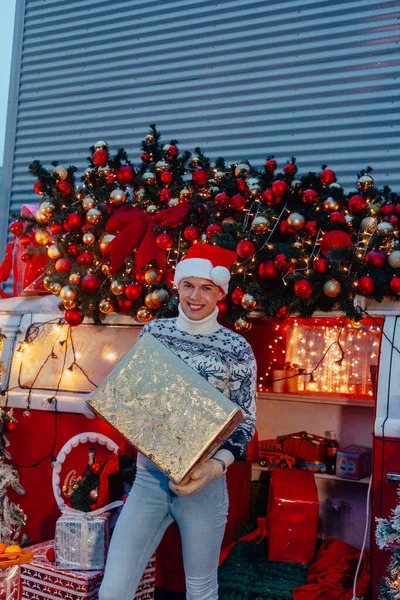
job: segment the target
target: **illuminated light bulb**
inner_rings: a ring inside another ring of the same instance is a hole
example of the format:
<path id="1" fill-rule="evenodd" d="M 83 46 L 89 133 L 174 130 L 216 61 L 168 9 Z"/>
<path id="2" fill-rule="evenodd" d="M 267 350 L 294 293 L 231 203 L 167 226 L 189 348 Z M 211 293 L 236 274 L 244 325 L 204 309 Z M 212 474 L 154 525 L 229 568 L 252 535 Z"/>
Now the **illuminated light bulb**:
<path id="1" fill-rule="evenodd" d="M 116 358 L 116 353 L 112 352 L 110 352 L 106 355 L 106 359 L 110 361 L 114 361 Z"/>
<path id="2" fill-rule="evenodd" d="M 54 324 L 54 328 L 57 333 L 60 333 L 62 330 L 62 326 L 60 324 L 56 324 L 55 326 Z"/>
<path id="3" fill-rule="evenodd" d="M 77 352 L 75 354 L 75 358 L 78 359 L 80 359 L 82 357 L 81 353 Z"/>

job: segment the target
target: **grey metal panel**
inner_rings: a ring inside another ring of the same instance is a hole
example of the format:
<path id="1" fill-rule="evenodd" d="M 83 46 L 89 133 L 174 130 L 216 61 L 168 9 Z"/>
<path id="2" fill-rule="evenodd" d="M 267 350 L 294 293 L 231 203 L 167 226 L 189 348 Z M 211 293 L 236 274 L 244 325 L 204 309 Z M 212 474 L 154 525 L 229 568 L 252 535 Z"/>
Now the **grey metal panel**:
<path id="1" fill-rule="evenodd" d="M 399 189 L 398 170 L 400 117 L 398 77 L 400 73 L 400 1 L 346 0 L 284 0 L 275 4 L 261 0 L 245 4 L 240 0 L 165 0 L 99 0 L 94 4 L 89 0 L 26 0 L 25 10 L 19 12 L 21 76 L 15 78 L 13 92 L 18 99 L 15 131 L 10 131 L 7 142 L 12 160 L 11 211 L 18 211 L 22 203 L 36 201 L 27 168 L 31 160 L 38 157 L 47 165 L 52 159 L 85 168 L 87 148 L 99 138 L 107 140 L 114 150 L 123 144 L 136 161 L 149 123 L 157 123 L 165 139 L 177 138 L 183 150 L 201 146 L 212 159 L 222 155 L 232 162 L 246 157 L 258 167 L 269 153 L 274 153 L 281 167 L 291 155 L 297 156 L 300 171 L 315 170 L 324 162 L 337 171 L 341 182 L 351 190 L 357 172 L 368 164 L 374 167 L 376 183 Z M 8 211 L 8 201 L 3 195 L 2 206 Z"/>

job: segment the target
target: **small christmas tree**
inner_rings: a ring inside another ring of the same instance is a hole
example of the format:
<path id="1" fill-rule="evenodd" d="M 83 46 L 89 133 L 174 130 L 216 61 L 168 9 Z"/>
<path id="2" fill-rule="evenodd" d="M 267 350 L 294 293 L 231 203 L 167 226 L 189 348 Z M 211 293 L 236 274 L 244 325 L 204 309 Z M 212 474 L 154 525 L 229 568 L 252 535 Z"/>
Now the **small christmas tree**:
<path id="1" fill-rule="evenodd" d="M 398 504 L 391 514 L 390 518 L 386 519 L 382 518 L 377 518 L 376 541 L 380 549 L 392 550 L 392 557 L 388 568 L 389 576 L 382 579 L 379 588 L 379 596 L 380 600 L 387 600 L 400 599 L 400 504 Z M 397 493 L 400 498 L 400 487 Z"/>

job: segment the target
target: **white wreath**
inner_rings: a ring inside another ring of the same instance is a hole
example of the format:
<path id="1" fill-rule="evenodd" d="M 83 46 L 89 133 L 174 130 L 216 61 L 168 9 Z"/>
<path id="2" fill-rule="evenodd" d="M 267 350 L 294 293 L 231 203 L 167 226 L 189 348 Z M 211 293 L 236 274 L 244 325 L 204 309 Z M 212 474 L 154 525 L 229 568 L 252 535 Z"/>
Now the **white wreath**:
<path id="1" fill-rule="evenodd" d="M 60 487 L 60 475 L 62 467 L 67 455 L 77 446 L 82 443 L 97 443 L 106 447 L 111 452 L 118 453 L 118 445 L 113 440 L 102 434 L 94 432 L 85 432 L 75 436 L 66 442 L 59 452 L 55 462 L 53 464 L 52 485 L 55 498 L 60 509 L 64 507 L 65 504 Z"/>

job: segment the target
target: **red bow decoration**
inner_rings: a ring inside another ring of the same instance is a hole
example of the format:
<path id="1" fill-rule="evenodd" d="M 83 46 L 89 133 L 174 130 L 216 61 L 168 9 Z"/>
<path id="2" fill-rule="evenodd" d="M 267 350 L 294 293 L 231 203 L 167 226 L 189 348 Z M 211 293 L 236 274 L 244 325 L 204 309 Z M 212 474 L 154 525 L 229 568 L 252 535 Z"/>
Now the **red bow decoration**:
<path id="1" fill-rule="evenodd" d="M 135 259 L 135 273 L 146 266 L 150 262 L 154 260 L 161 270 L 165 268 L 165 251 L 159 248 L 156 243 L 157 234 L 154 230 L 156 226 L 175 228 L 184 223 L 187 217 L 189 206 L 189 202 L 185 202 L 161 211 L 152 217 L 144 211 L 130 206 L 122 207 L 115 211 L 107 222 L 105 230 L 111 233 L 117 232 L 116 237 L 109 243 L 104 251 L 104 257 L 110 259 L 112 272 L 115 273 L 122 267 L 124 260 L 136 250 Z"/>

